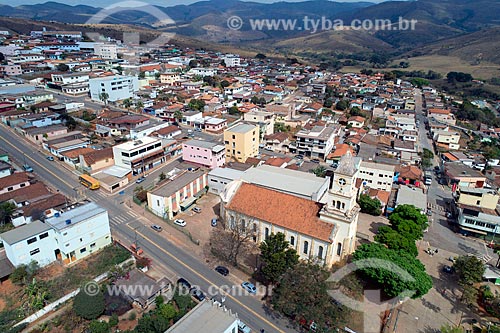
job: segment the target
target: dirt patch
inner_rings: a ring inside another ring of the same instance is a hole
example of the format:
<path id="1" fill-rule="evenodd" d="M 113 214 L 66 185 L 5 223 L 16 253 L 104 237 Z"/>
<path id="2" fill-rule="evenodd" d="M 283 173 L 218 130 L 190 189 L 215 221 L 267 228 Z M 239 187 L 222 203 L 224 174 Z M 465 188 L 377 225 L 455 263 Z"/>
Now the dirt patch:
<path id="1" fill-rule="evenodd" d="M 43 280 L 46 281 L 53 279 L 56 277 L 61 276 L 64 272 L 65 268 L 59 263 L 55 262 L 41 269 L 37 272 L 37 279 Z"/>
<path id="2" fill-rule="evenodd" d="M 19 306 L 19 302 L 21 298 L 24 291 L 22 287 L 12 283 L 10 280 L 7 280 L 0 285 L 0 311 L 4 310 L 5 306 L 15 307 Z"/>

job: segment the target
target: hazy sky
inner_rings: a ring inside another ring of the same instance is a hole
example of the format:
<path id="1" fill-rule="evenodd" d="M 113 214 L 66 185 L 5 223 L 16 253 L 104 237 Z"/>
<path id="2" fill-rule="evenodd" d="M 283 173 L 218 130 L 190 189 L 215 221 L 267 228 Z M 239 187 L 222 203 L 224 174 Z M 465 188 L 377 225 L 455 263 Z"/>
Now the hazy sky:
<path id="1" fill-rule="evenodd" d="M 121 1 L 119 0 L 101 0 L 97 1 L 93 0 L 58 0 L 54 1 L 66 4 L 71 5 L 83 4 L 95 7 L 102 7 L 110 5 Z M 181 4 L 188 4 L 200 1 L 198 0 L 138 0 L 140 1 L 162 6 L 166 7 Z M 19 0 L 15 1 L 9 0 L 0 0 L 0 4 L 9 5 L 13 6 L 25 4 L 31 4 L 44 3 L 49 0 Z M 275 2 L 278 0 L 251 0 L 255 2 L 270 3 Z M 365 2 L 371 2 L 375 3 L 382 2 L 388 0 L 368 0 Z M 340 2 L 359 2 L 362 0 L 341 0 Z M 299 2 L 305 0 L 285 0 L 288 2 Z"/>

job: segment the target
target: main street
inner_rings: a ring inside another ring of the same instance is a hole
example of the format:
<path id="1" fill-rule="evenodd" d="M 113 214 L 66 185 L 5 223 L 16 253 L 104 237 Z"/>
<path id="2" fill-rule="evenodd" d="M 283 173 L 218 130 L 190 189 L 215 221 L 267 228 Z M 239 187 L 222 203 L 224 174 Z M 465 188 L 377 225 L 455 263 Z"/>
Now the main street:
<path id="1" fill-rule="evenodd" d="M 181 276 L 189 280 L 192 284 L 197 285 L 205 292 L 214 286 L 233 286 L 232 282 L 219 274 L 207 265 L 150 228 L 150 223 L 146 217 L 140 216 L 129 208 L 121 196 L 109 196 L 99 191 L 90 191 L 85 192 L 87 198 L 96 202 L 108 210 L 113 237 L 125 243 L 130 244 L 137 238 L 146 256 L 152 259 L 155 268 L 164 273 L 168 278 L 175 279 Z M 82 192 L 77 175 L 64 167 L 60 166 L 58 162 L 52 162 L 46 159 L 46 153 L 40 150 L 12 132 L 12 130 L 0 125 L 0 145 L 19 164 L 28 163 L 45 183 L 71 198 L 77 198 Z M 256 330 L 265 329 L 266 332 L 296 332 L 288 324 L 287 320 L 278 318 L 262 305 L 259 296 L 240 295 L 242 296 L 227 294 L 225 302 L 225 306 L 237 313 L 240 319 Z M 237 291 L 242 288 L 236 284 L 233 290 Z M 169 276 L 173 271 L 177 276 Z"/>
<path id="2" fill-rule="evenodd" d="M 427 199 L 433 213 L 432 220 L 429 230 L 424 236 L 424 240 L 428 241 L 431 246 L 446 250 L 460 255 L 471 254 L 485 258 L 492 257 L 492 251 L 486 247 L 484 242 L 477 239 L 465 237 L 453 231 L 446 216 L 446 211 L 447 203 L 452 200 L 452 194 L 450 188 L 439 184 L 437 177 L 434 176 L 432 183 L 428 188 L 427 195 Z M 422 105 L 422 96 L 421 91 L 417 89 L 415 96 L 416 114 L 416 118 L 420 123 L 418 128 L 419 146 L 421 149 L 426 148 L 433 152 L 432 141 L 427 136 L 428 131 L 425 126 L 425 121 L 426 117 Z M 439 165 L 440 161 L 439 156 L 435 156 L 433 161 L 435 165 Z M 490 260 L 497 260 L 493 258 Z"/>

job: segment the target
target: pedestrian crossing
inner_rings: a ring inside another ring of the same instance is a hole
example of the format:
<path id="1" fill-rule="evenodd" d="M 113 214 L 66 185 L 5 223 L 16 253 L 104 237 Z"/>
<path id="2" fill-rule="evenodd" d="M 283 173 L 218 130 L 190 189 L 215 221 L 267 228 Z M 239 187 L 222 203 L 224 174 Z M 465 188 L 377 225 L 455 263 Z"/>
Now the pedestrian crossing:
<path id="1" fill-rule="evenodd" d="M 134 212 L 126 212 L 118 215 L 111 215 L 109 216 L 110 224 L 116 226 L 132 222 L 137 220 L 140 217 Z"/>

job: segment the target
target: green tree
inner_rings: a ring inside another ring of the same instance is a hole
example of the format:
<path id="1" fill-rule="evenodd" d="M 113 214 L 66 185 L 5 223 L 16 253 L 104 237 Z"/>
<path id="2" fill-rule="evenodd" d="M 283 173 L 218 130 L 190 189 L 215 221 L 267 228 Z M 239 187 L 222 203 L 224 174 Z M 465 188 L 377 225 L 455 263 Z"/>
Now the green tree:
<path id="1" fill-rule="evenodd" d="M 319 166 L 315 168 L 310 171 L 318 177 L 325 178 L 326 176 L 326 168 L 323 166 Z"/>
<path id="2" fill-rule="evenodd" d="M 278 312 L 289 318 L 299 325 L 305 322 L 314 321 L 318 327 L 318 332 L 330 332 L 333 323 L 339 327 L 345 322 L 345 318 L 348 314 L 348 310 L 342 307 L 335 305 L 327 291 L 328 287 L 326 281 L 331 274 L 319 266 L 310 262 L 300 261 L 294 268 L 287 270 L 273 290 L 271 302 L 274 309 Z"/>
<path id="3" fill-rule="evenodd" d="M 177 316 L 177 312 L 175 308 L 172 304 L 161 304 L 158 308 L 157 310 L 158 314 L 169 321 L 173 319 Z"/>
<path id="4" fill-rule="evenodd" d="M 101 100 L 106 106 L 107 104 L 107 102 L 109 98 L 109 94 L 105 92 L 103 92 L 99 94 L 99 100 Z"/>
<path id="5" fill-rule="evenodd" d="M 267 58 L 265 54 L 259 53 L 254 57 L 257 59 L 262 60 Z"/>
<path id="6" fill-rule="evenodd" d="M 189 103 L 188 102 L 188 107 L 195 110 L 202 111 L 205 106 L 205 101 L 198 99 L 191 99 Z"/>
<path id="7" fill-rule="evenodd" d="M 0 204 L 0 223 L 2 226 L 6 224 L 11 222 L 11 220 L 12 216 L 16 209 L 16 205 L 15 204 L 11 202 L 6 201 L 1 203 Z"/>
<path id="8" fill-rule="evenodd" d="M 140 79 L 144 79 L 145 78 L 145 74 L 147 74 L 143 71 L 140 71 L 138 75 L 139 80 Z"/>
<path id="9" fill-rule="evenodd" d="M 230 85 L 229 81 L 225 80 L 223 80 L 220 82 L 220 86 L 223 88 L 225 88 L 229 86 Z"/>
<path id="10" fill-rule="evenodd" d="M 372 215 L 377 216 L 381 215 L 381 204 L 379 200 L 375 198 L 373 200 L 369 195 L 363 194 L 361 194 L 358 200 L 358 204 L 360 205 L 361 211 L 361 212 Z"/>
<path id="11" fill-rule="evenodd" d="M 88 329 L 88 333 L 109 333 L 111 328 L 110 329 L 110 325 L 107 322 L 95 320 L 93 320 L 89 325 Z"/>
<path id="12" fill-rule="evenodd" d="M 362 260 L 368 260 L 368 263 L 373 263 L 364 268 L 361 268 L 361 272 L 367 277 L 380 285 L 382 289 L 389 297 L 403 296 L 409 296 L 412 298 L 419 298 L 426 294 L 432 287 L 432 280 L 426 272 L 425 267 L 420 261 L 410 254 L 402 251 L 392 250 L 381 244 L 374 243 L 360 245 L 353 255 L 354 262 Z"/>
<path id="13" fill-rule="evenodd" d="M 180 110 L 176 110 L 174 113 L 174 115 L 173 115 L 177 122 L 181 122 L 182 118 L 183 118 L 183 114 Z"/>
<path id="14" fill-rule="evenodd" d="M 73 308 L 76 314 L 81 317 L 85 319 L 90 320 L 96 319 L 104 312 L 105 306 L 104 294 L 101 292 L 99 292 L 95 295 L 90 295 L 86 292 L 82 288 L 79 293 L 75 297 L 73 303 Z"/>
<path id="15" fill-rule="evenodd" d="M 136 104 L 136 110 L 138 111 L 142 111 L 143 107 L 144 107 L 144 103 L 141 101 L 137 101 Z"/>
<path id="16" fill-rule="evenodd" d="M 441 333 L 465 333 L 464 329 L 461 327 L 454 326 L 450 326 L 449 324 L 442 326 L 440 330 Z"/>
<path id="17" fill-rule="evenodd" d="M 348 100 L 339 100 L 341 101 L 337 102 L 335 108 L 338 110 L 344 111 L 348 109 L 350 104 Z"/>
<path id="18" fill-rule="evenodd" d="M 57 65 L 56 68 L 58 71 L 65 72 L 69 71 L 69 66 L 63 63 L 61 63 Z"/>
<path id="19" fill-rule="evenodd" d="M 410 237 L 406 237 L 405 235 L 400 233 L 388 226 L 383 226 L 379 228 L 377 235 L 375 235 L 375 241 L 386 245 L 389 249 L 396 250 L 400 250 L 410 254 L 415 257 L 418 255 L 418 250 L 415 243 L 415 240 Z"/>
<path id="20" fill-rule="evenodd" d="M 460 301 L 464 304 L 469 307 L 473 305 L 477 302 L 478 292 L 477 288 L 476 288 L 472 285 L 462 285 L 462 295 Z"/>
<path id="21" fill-rule="evenodd" d="M 166 177 L 165 173 L 161 172 L 159 176 L 159 180 L 162 181 L 166 179 Z"/>
<path id="22" fill-rule="evenodd" d="M 423 231 L 427 228 L 428 224 L 426 215 L 422 214 L 419 209 L 412 205 L 399 205 L 389 217 L 390 225 L 391 223 L 392 228 L 402 234 L 404 234 L 415 241 L 421 239 L 423 236 Z"/>
<path id="23" fill-rule="evenodd" d="M 228 109 L 228 113 L 231 115 L 239 115 L 240 113 L 239 109 L 237 108 L 239 107 L 233 106 Z"/>
<path id="24" fill-rule="evenodd" d="M 485 271 L 485 265 L 480 259 L 475 256 L 468 255 L 466 256 L 459 256 L 456 260 L 453 266 L 459 277 L 461 284 L 466 285 L 470 285 L 474 283 L 481 282 Z"/>
<path id="25" fill-rule="evenodd" d="M 128 109 L 132 106 L 132 102 L 130 98 L 126 98 L 128 99 L 123 100 L 122 104 L 124 108 L 125 107 L 127 109 Z"/>
<path id="26" fill-rule="evenodd" d="M 277 234 L 272 234 L 264 241 L 260 245 L 260 257 L 262 264 L 260 268 L 260 271 L 265 283 L 268 285 L 272 285 L 276 283 L 283 274 L 289 269 L 294 267 L 298 262 L 298 256 L 295 250 L 291 248 L 283 233 L 275 233 Z"/>

